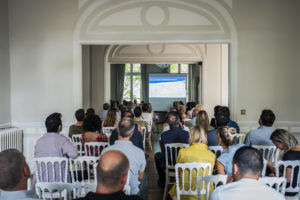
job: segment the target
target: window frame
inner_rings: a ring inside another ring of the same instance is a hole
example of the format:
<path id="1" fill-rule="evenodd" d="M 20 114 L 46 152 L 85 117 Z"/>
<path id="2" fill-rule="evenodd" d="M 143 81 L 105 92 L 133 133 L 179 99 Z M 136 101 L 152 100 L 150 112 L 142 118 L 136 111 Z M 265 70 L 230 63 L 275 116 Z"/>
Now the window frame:
<path id="1" fill-rule="evenodd" d="M 125 69 L 126 67 L 126 65 L 130 65 L 130 72 L 126 72 L 126 69 L 125 71 L 125 77 L 128 76 L 130 76 L 130 97 L 129 101 L 133 101 L 134 100 L 133 97 L 133 77 L 136 76 L 140 76 L 141 78 L 141 69 L 142 65 L 139 63 L 126 63 L 125 65 Z M 133 65 L 137 65 L 136 64 L 140 65 L 140 72 L 133 72 Z M 140 98 L 135 98 L 138 102 L 138 99 L 141 100 L 141 95 Z M 140 84 L 140 95 L 141 93 L 141 82 Z M 128 100 L 125 98 L 123 98 L 123 100 Z"/>

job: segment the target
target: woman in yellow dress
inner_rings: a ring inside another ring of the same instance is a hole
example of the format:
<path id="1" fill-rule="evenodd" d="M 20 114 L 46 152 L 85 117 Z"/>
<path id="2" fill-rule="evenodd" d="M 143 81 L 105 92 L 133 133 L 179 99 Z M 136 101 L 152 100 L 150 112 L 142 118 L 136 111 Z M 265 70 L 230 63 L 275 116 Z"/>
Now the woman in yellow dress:
<path id="1" fill-rule="evenodd" d="M 190 129 L 189 140 L 189 142 L 190 146 L 186 148 L 181 149 L 179 152 L 177 159 L 177 163 L 185 163 L 200 162 L 211 163 L 211 175 L 213 170 L 216 158 L 215 154 L 209 150 L 208 151 L 207 141 L 207 137 L 204 128 L 197 126 L 195 126 Z M 187 196 L 182 194 L 181 199 L 184 200 L 197 200 L 198 198 L 197 196 L 193 196 L 191 195 Z M 169 190 L 169 195 L 172 197 L 176 196 L 176 185 L 173 185 L 170 191 Z M 192 179 L 192 188 L 195 188 L 196 181 Z M 201 199 L 204 199 L 205 197 L 201 195 Z M 186 177 L 185 180 L 189 180 Z M 196 179 L 195 175 L 193 178 Z"/>

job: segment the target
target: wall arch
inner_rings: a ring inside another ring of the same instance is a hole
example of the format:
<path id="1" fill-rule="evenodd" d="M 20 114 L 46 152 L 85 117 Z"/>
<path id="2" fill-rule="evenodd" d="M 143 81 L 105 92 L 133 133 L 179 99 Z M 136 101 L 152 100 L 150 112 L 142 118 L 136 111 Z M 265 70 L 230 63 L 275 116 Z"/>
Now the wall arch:
<path id="1" fill-rule="evenodd" d="M 141 0 L 112 1 L 105 0 L 101 1 L 87 1 L 77 21 L 74 32 L 74 53 L 73 87 L 74 97 L 74 106 L 79 108 L 82 103 L 82 82 L 81 78 L 82 74 L 81 63 L 81 44 L 118 44 L 122 45 L 131 44 L 185 44 L 192 43 L 196 44 L 219 43 L 217 44 L 226 43 L 230 44 L 229 53 L 229 105 L 232 111 L 232 118 L 235 118 L 236 111 L 237 81 L 237 34 L 235 24 L 225 5 L 216 0 L 196 0 L 192 1 L 172 0 L 165 0 L 159 1 L 151 0 L 139 1 Z M 106 78 L 105 83 L 109 84 L 109 70 L 106 66 L 104 73 Z M 203 87 L 209 87 L 206 83 L 207 80 L 203 80 Z M 128 13 L 127 20 L 124 20 L 124 13 Z M 105 91 L 105 98 L 109 95 L 109 91 Z M 205 59 L 203 75 L 205 76 Z"/>

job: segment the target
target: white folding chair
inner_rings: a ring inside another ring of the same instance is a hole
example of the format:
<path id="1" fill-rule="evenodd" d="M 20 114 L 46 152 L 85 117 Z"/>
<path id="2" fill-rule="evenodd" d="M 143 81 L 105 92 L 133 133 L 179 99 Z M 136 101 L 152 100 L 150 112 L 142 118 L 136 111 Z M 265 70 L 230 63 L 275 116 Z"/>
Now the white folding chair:
<path id="1" fill-rule="evenodd" d="M 85 144 L 84 142 L 85 154 L 87 156 L 94 156 L 98 157 L 100 156 L 103 149 L 109 146 L 109 142 L 86 142 Z"/>
<path id="2" fill-rule="evenodd" d="M 72 137 L 72 142 L 81 142 L 81 134 L 73 134 Z"/>
<path id="3" fill-rule="evenodd" d="M 109 142 L 109 139 L 113 130 L 117 128 L 113 127 L 103 127 L 102 125 L 102 130 L 105 135 L 107 136 Z"/>
<path id="4" fill-rule="evenodd" d="M 202 194 L 206 192 L 205 191 L 202 184 L 202 189 L 200 185 L 201 183 L 202 182 L 198 182 L 198 177 L 207 175 L 211 175 L 212 169 L 211 163 L 199 163 L 196 162 L 192 163 L 177 163 L 175 166 L 176 187 L 177 200 L 180 200 L 180 196 L 183 195 L 195 195 L 201 198 L 201 194 Z M 201 193 L 200 190 L 204 191 Z"/>
<path id="5" fill-rule="evenodd" d="M 262 172 L 260 177 L 265 177 L 267 168 L 267 163 L 269 162 L 265 159 L 263 159 L 263 167 Z"/>
<path id="6" fill-rule="evenodd" d="M 247 133 L 239 133 L 237 134 L 236 135 L 236 136 L 238 143 L 243 144 L 246 137 Z"/>
<path id="7" fill-rule="evenodd" d="M 165 144 L 165 150 L 166 168 L 165 173 L 166 175 L 165 186 L 163 200 L 164 198 L 165 200 L 167 192 L 169 183 L 170 184 L 174 184 L 175 182 L 171 180 L 173 178 L 174 180 L 175 176 L 175 165 L 177 160 L 177 156 L 180 149 L 183 148 L 190 146 L 188 144 L 180 143 L 172 143 L 170 144 Z"/>
<path id="8" fill-rule="evenodd" d="M 264 159 L 266 159 L 268 161 L 272 162 L 274 164 L 276 163 L 278 159 L 279 151 L 276 147 L 277 146 L 273 146 L 257 145 L 252 145 L 252 147 L 256 148 L 260 152 Z"/>
<path id="9" fill-rule="evenodd" d="M 96 191 L 97 181 L 97 172 L 96 168 L 98 163 L 99 157 L 86 156 L 82 156 L 75 159 L 70 159 L 70 167 L 71 171 L 72 183 L 77 184 L 79 184 L 82 188 L 82 192 L 83 196 L 89 192 L 94 192 Z"/>
<path id="10" fill-rule="evenodd" d="M 265 184 L 270 187 L 275 188 L 276 190 L 284 195 L 285 193 L 286 182 L 286 178 L 282 177 L 261 177 L 260 179 L 259 177 L 259 182 Z"/>
<path id="11" fill-rule="evenodd" d="M 223 147 L 221 146 L 208 146 L 208 149 L 213 152 L 216 156 L 217 159 L 223 152 Z"/>
<path id="12" fill-rule="evenodd" d="M 123 190 L 126 195 L 130 195 L 130 184 L 129 186 L 130 174 L 128 170 L 128 175 L 126 183 L 123 189 Z"/>
<path id="13" fill-rule="evenodd" d="M 276 163 L 276 177 L 280 177 L 280 172 L 282 172 L 282 176 L 285 177 L 287 182 L 285 192 L 296 193 L 300 194 L 299 193 L 300 185 L 300 161 L 283 161 L 281 160 Z M 291 173 L 287 175 L 287 171 Z"/>
<path id="14" fill-rule="evenodd" d="M 218 175 L 206 176 L 201 176 L 197 177 L 197 185 L 200 186 L 201 186 L 200 182 L 203 182 L 204 184 L 204 186 L 202 186 L 202 191 L 201 188 L 199 188 L 201 195 L 204 194 L 205 194 L 205 200 L 208 200 L 210 195 L 213 190 L 211 190 L 212 188 L 210 187 L 211 183 L 213 184 L 213 188 L 215 188 L 221 185 L 222 185 L 226 184 L 227 180 L 227 175 L 223 175 L 219 174 Z M 205 193 L 203 190 L 206 188 Z"/>
<path id="15" fill-rule="evenodd" d="M 146 139 L 147 135 L 146 131 L 146 127 L 144 127 L 142 126 L 141 128 L 143 140 L 143 146 L 145 150 L 146 148 Z"/>
<path id="16" fill-rule="evenodd" d="M 42 157 L 38 158 L 34 158 L 35 174 L 36 183 L 35 188 L 37 192 L 38 190 L 37 186 L 41 187 L 42 188 L 46 187 L 47 183 L 68 183 L 68 173 L 69 165 L 68 158 L 64 157 Z M 59 192 L 51 194 L 54 198 L 58 198 L 60 194 L 58 193 Z M 44 196 L 45 196 L 49 198 L 50 194 L 50 193 L 43 191 Z"/>
<path id="17" fill-rule="evenodd" d="M 36 186 L 36 192 L 40 198 L 45 199 L 49 199 L 53 200 L 54 198 L 57 199 L 61 199 L 63 198 L 64 200 L 71 199 L 69 200 L 82 197 L 81 192 L 81 186 L 77 184 L 65 183 L 37 183 Z"/>

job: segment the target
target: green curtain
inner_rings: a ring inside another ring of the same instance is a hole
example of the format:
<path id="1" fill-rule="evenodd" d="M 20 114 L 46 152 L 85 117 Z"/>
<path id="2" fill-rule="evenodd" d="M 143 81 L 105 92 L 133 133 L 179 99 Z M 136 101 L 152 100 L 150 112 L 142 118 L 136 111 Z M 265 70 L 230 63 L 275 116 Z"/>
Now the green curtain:
<path id="1" fill-rule="evenodd" d="M 123 99 L 124 84 L 125 74 L 125 64 L 111 64 L 111 99 L 116 100 L 117 100 L 121 103 Z"/>

